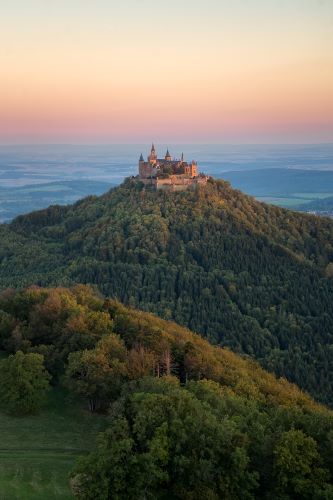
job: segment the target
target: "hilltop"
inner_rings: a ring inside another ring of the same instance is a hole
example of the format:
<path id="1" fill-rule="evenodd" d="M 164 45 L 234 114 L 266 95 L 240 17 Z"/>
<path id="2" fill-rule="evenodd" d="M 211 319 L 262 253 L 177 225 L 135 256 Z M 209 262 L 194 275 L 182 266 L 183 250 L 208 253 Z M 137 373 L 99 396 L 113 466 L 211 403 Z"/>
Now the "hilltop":
<path id="1" fill-rule="evenodd" d="M 1 288 L 26 286 L 34 283 L 42 285 L 68 285 L 76 282 L 95 283 L 104 294 L 184 325 L 201 334 L 213 343 L 229 347 L 233 350 L 256 358 L 264 367 L 296 383 L 324 402 L 333 403 L 333 375 L 331 346 L 333 337 L 333 283 L 330 277 L 333 257 L 333 222 L 263 204 L 233 189 L 225 181 L 209 181 L 207 186 L 191 191 L 172 193 L 156 192 L 128 182 L 100 197 L 88 197 L 70 206 L 62 207 L 56 206 L 16 218 L 9 226 L 0 226 L 0 284 Z"/>

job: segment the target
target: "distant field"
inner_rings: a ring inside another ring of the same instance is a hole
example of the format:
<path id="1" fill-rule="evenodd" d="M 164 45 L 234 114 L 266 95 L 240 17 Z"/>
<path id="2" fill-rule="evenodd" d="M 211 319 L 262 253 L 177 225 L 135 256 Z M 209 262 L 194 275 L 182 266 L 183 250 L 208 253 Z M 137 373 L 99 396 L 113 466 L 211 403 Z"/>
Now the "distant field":
<path id="1" fill-rule="evenodd" d="M 72 498 L 70 491 L 68 479 L 69 474 L 77 457 L 89 451 L 94 445 L 98 432 L 102 430 L 106 421 L 105 417 L 93 415 L 67 400 L 63 392 L 53 390 L 48 406 L 40 415 L 18 418 L 10 417 L 0 412 L 1 441 L 0 446 L 0 500 L 47 500 Z"/>
<path id="2" fill-rule="evenodd" d="M 281 168 L 273 168 L 269 169 L 225 172 L 220 176 L 231 182 L 232 186 L 255 196 L 273 196 L 282 197 L 295 196 L 308 198 L 312 195 L 317 196 L 329 196 L 333 191 L 333 171 L 309 170 L 305 170 Z"/>
<path id="3" fill-rule="evenodd" d="M 113 186 L 120 184 L 126 176 L 137 175 L 137 164 L 140 153 L 148 153 L 151 144 L 114 145 L 50 145 L 0 146 L 0 222 L 8 222 L 18 215 L 47 207 L 54 204 L 69 204 L 89 194 L 101 194 Z M 223 178 L 230 181 L 232 186 L 267 202 L 287 207 L 299 207 L 307 201 L 312 201 L 333 194 L 333 144 L 310 145 L 261 145 L 191 144 L 157 144 L 157 152 L 163 155 L 167 147 L 178 159 L 183 151 L 186 160 L 197 159 L 200 170 L 216 178 Z M 294 198 L 300 198 L 299 203 L 294 202 Z M 311 197 L 314 191 L 315 198 Z"/>
<path id="4" fill-rule="evenodd" d="M 295 193 L 288 196 L 255 196 L 258 200 L 263 202 L 288 208 L 301 207 L 302 205 L 307 206 L 309 202 L 315 202 L 318 200 L 324 200 L 331 197 L 333 193 Z"/>
<path id="5" fill-rule="evenodd" d="M 255 197 L 260 201 L 271 204 L 281 206 L 286 208 L 296 206 L 307 203 L 310 199 L 301 198 L 297 198 L 289 197 L 291 198 L 282 197 L 260 196 Z"/>
<path id="6" fill-rule="evenodd" d="M 299 193 L 294 193 L 294 197 L 299 197 L 304 199 L 305 198 L 307 202 L 310 200 L 324 199 L 329 197 L 333 196 L 333 188 L 331 192 L 323 192 L 325 193 L 319 192 Z"/>
<path id="7" fill-rule="evenodd" d="M 77 200 L 89 195 L 101 195 L 110 189 L 113 185 L 107 182 L 86 180 L 78 180 L 76 181 L 60 181 L 52 183 L 35 184 L 16 187 L 8 187 L 0 188 L 0 222 L 6 222 L 11 220 L 18 215 L 45 208 L 51 205 L 58 204 L 62 205 L 74 203 Z"/>
<path id="8" fill-rule="evenodd" d="M 333 194 L 333 171 L 286 169 L 276 168 L 278 169 L 266 169 L 258 170 L 225 172 L 222 177 L 230 182 L 233 187 L 254 196 L 260 201 L 288 208 L 294 208 L 301 209 L 302 205 L 331 197 Z"/>

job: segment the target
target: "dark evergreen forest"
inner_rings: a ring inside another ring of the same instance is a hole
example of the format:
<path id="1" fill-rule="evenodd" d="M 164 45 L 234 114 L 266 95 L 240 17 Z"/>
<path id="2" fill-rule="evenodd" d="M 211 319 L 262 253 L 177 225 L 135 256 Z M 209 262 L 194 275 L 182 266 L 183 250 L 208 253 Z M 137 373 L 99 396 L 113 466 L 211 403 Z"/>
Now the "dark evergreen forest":
<path id="1" fill-rule="evenodd" d="M 210 342 L 256 358 L 265 368 L 296 383 L 320 401 L 332 404 L 333 400 L 333 222 L 328 219 L 302 214 L 263 204 L 233 189 L 225 181 L 211 181 L 206 188 L 174 194 L 144 190 L 140 184 L 127 181 L 121 186 L 100 197 L 88 197 L 71 206 L 56 206 L 15 219 L 11 224 L 0 226 L 0 289 L 32 285 L 69 285 L 80 282 L 94 284 L 106 295 L 187 326 L 207 338 Z"/>

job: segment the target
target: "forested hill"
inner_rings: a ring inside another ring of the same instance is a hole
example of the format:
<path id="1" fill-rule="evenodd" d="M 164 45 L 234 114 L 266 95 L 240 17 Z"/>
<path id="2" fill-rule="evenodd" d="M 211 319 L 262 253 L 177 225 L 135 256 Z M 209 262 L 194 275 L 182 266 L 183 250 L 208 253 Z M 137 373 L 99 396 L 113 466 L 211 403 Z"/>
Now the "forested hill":
<path id="1" fill-rule="evenodd" d="M 174 320 L 200 333 L 211 341 L 254 356 L 264 367 L 297 383 L 322 401 L 333 403 L 333 281 L 330 277 L 333 265 L 333 222 L 259 203 L 221 181 L 211 181 L 207 187 L 175 194 L 146 191 L 128 182 L 100 197 L 89 197 L 69 207 L 55 207 L 16 218 L 11 225 L 0 227 L 0 288 L 23 286 L 34 283 L 49 285 L 79 282 L 95 283 L 107 295 L 119 298 L 123 302 Z"/>
<path id="2" fill-rule="evenodd" d="M 228 350 L 213 346 L 187 329 L 147 313 L 125 307 L 115 300 L 105 299 L 88 287 L 77 285 L 71 288 L 46 289 L 34 287 L 18 291 L 8 290 L 0 294 L 0 395 L 1 423 L 15 429 L 20 415 L 20 444 L 23 439 L 23 448 L 18 455 L 16 432 L 12 454 L 2 453 L 1 498 L 68 498 L 64 487 L 70 475 L 72 493 L 79 500 L 116 498 L 120 500 L 155 499 L 195 500 L 208 499 L 252 500 L 257 499 L 331 499 L 333 490 L 332 478 L 333 412 L 315 402 L 295 386 L 268 373 L 252 360 L 244 359 Z M 66 396 L 60 409 L 45 412 L 46 392 L 52 397 L 65 391 Z M 72 471 L 73 460 L 65 460 L 59 445 L 69 454 L 81 451 L 82 455 Z M 58 433 L 54 434 L 55 414 L 61 417 Z M 103 431 L 94 444 L 98 429 Z M 4 442 L 7 447 L 8 437 L 4 432 Z M 96 415 L 88 417 L 88 408 Z M 32 461 L 34 474 L 29 476 Z"/>

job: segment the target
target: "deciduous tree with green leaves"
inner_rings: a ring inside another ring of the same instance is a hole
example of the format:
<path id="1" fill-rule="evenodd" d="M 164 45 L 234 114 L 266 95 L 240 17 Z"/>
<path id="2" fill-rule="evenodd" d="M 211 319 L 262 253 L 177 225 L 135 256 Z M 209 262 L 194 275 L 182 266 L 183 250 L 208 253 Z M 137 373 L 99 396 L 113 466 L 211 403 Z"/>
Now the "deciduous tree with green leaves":
<path id="1" fill-rule="evenodd" d="M 282 434 L 274 451 L 275 460 L 274 465 L 276 484 L 276 490 L 278 497 L 285 498 L 298 498 L 306 499 L 321 498 L 333 498 L 330 496 L 324 496 L 324 490 L 328 488 L 326 482 L 329 477 L 329 472 L 321 466 L 321 458 L 317 448 L 317 442 L 311 437 L 306 435 L 303 431 L 292 429 Z M 333 495 L 333 489 L 329 492 Z"/>
<path id="2" fill-rule="evenodd" d="M 115 407 L 116 415 L 110 427 L 100 438 L 98 450 L 80 461 L 73 474 L 73 489 L 76 497 L 82 499 L 105 499 L 114 498 L 128 500 L 153 498 L 160 499 L 189 499 L 193 500 L 226 498 L 247 500 L 254 499 L 253 492 L 257 485 L 258 474 L 250 470 L 246 440 L 233 421 L 229 419 L 219 420 L 211 409 L 188 392 L 183 390 L 174 378 L 162 377 L 162 379 L 146 379 L 139 383 L 134 394 L 129 393 L 120 406 Z"/>
<path id="3" fill-rule="evenodd" d="M 44 366 L 44 359 L 42 355 L 35 353 L 25 354 L 19 350 L 15 355 L 11 355 L 0 362 L 0 391 L 1 405 L 4 410 L 14 415 L 29 414 L 36 413 L 41 407 L 45 400 L 46 394 L 49 388 L 50 375 L 46 370 Z"/>
<path id="4" fill-rule="evenodd" d="M 108 405 L 109 401 L 118 395 L 124 378 L 127 372 L 125 363 L 127 351 L 121 339 L 116 335 L 110 334 L 99 341 L 94 349 L 74 352 L 69 355 L 65 379 L 68 387 L 75 392 L 89 401 L 89 407 L 92 412 L 103 408 Z"/>

